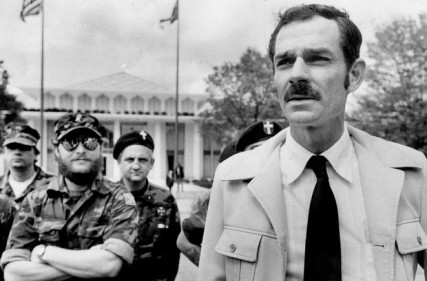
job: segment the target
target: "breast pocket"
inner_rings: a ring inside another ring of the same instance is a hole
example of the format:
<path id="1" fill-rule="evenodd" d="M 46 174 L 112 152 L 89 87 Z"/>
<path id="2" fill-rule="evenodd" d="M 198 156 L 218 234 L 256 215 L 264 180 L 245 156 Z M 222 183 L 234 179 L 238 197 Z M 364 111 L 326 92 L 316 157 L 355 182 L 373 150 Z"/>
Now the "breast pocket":
<path id="1" fill-rule="evenodd" d="M 47 220 L 45 221 L 41 221 L 36 227 L 37 231 L 39 235 L 39 241 L 42 243 L 46 244 L 59 246 L 60 244 L 62 234 L 64 225 L 65 225 L 65 221 L 51 221 Z"/>
<path id="2" fill-rule="evenodd" d="M 90 223 L 85 223 L 81 224 L 78 231 L 78 235 L 80 240 L 82 250 L 83 249 L 87 249 L 95 245 L 102 244 L 103 242 L 103 236 L 107 225 L 99 224 L 99 222 L 88 222 Z"/>
<path id="3" fill-rule="evenodd" d="M 396 276 L 401 276 L 400 274 L 406 275 L 407 280 L 414 280 L 415 273 L 417 265 L 417 252 L 427 249 L 427 236 L 421 225 L 418 221 L 412 221 L 397 225 L 396 239 L 396 243 L 398 252 L 398 258 L 395 259 L 396 267 L 396 271 L 400 270 L 405 272 L 396 272 Z"/>
<path id="4" fill-rule="evenodd" d="M 243 230 L 229 229 L 224 229 L 224 230 L 215 248 L 216 252 L 225 256 L 226 256 L 226 260 L 225 264 L 226 268 L 226 279 L 234 281 L 242 280 L 249 281 L 255 280 L 255 274 L 256 264 L 260 242 L 262 235 L 249 232 Z"/>

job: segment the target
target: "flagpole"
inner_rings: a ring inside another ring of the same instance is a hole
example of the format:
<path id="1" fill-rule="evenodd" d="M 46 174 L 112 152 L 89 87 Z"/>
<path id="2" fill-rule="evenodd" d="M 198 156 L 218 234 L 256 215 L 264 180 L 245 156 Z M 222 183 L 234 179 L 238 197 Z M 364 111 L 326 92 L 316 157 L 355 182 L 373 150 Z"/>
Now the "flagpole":
<path id="1" fill-rule="evenodd" d="M 45 140 L 44 133 L 44 21 L 45 17 L 44 6 L 44 0 L 41 0 L 40 7 L 42 16 L 41 45 L 41 79 L 40 100 L 40 134 L 42 137 L 40 144 L 40 162 L 42 167 L 43 167 L 44 161 L 44 144 L 43 144 Z"/>
<path id="2" fill-rule="evenodd" d="M 178 122 L 179 94 L 179 49 L 180 27 L 179 29 L 180 23 L 179 10 L 179 0 L 177 0 L 176 4 L 177 6 L 177 35 L 176 56 L 176 80 L 175 107 L 175 142 L 174 163 L 174 168 L 176 168 L 178 163 L 178 153 L 179 145 Z"/>

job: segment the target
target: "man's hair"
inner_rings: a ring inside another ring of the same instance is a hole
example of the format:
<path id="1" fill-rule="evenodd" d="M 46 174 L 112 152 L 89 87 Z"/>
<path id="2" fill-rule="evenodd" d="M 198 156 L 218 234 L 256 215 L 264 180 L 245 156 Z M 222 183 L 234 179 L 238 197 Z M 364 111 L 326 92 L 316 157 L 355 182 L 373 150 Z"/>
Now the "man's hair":
<path id="1" fill-rule="evenodd" d="M 348 71 L 356 59 L 359 58 L 360 48 L 362 41 L 362 34 L 356 25 L 350 20 L 347 12 L 338 9 L 332 6 L 316 4 L 303 5 L 301 5 L 290 8 L 283 13 L 279 14 L 279 21 L 270 38 L 268 49 L 269 56 L 274 66 L 274 59 L 277 35 L 283 26 L 292 22 L 308 20 L 315 16 L 320 16 L 335 21 L 338 25 L 340 33 L 341 42 L 340 43 L 344 56 L 347 68 Z"/>

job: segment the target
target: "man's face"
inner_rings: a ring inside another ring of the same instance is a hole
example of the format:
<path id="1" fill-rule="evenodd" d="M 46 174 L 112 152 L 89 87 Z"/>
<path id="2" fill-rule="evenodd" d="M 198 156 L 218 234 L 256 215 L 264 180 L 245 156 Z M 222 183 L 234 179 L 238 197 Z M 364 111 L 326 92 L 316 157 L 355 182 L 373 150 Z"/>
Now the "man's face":
<path id="1" fill-rule="evenodd" d="M 316 16 L 311 19 L 304 21 L 298 21 L 285 25 L 278 34 L 276 44 L 276 52 L 274 58 L 274 65 L 275 69 L 274 82 L 277 89 L 282 110 L 291 125 L 308 126 L 316 126 L 327 124 L 333 125 L 343 121 L 346 100 L 348 92 L 343 86 L 347 75 L 347 70 L 343 53 L 340 44 L 340 35 L 337 22 Z"/>
<path id="2" fill-rule="evenodd" d="M 71 133 L 63 138 L 59 143 L 55 152 L 58 162 L 59 168 L 59 172 L 76 184 L 88 184 L 94 180 L 94 179 L 100 171 L 102 164 L 102 158 L 100 142 L 96 136 L 87 131 L 80 131 L 80 133 L 74 134 Z"/>
<path id="3" fill-rule="evenodd" d="M 5 157 L 10 169 L 26 169 L 34 164 L 36 160 L 36 154 L 34 148 L 32 147 L 16 143 L 11 143 L 5 146 Z"/>
<path id="4" fill-rule="evenodd" d="M 153 168 L 154 160 L 152 155 L 153 151 L 145 146 L 135 144 L 127 147 L 123 150 L 119 158 L 119 166 L 121 170 L 122 176 L 125 180 L 133 182 L 139 182 L 145 180 L 149 172 Z"/>

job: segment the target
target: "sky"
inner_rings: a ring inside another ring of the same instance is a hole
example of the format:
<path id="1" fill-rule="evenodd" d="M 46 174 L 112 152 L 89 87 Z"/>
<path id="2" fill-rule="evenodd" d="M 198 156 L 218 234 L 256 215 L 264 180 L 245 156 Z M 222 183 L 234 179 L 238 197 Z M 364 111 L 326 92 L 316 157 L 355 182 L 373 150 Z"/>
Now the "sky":
<path id="1" fill-rule="evenodd" d="M 169 89 L 174 93 L 176 70 L 176 49 L 177 23 L 160 25 L 159 20 L 170 16 L 176 0 L 45 0 L 45 88 L 62 88 L 77 83 L 123 71 L 127 72 Z M 180 47 L 179 90 L 183 93 L 205 93 L 205 80 L 215 66 L 219 66 L 227 62 L 237 62 L 247 48 L 252 47 L 265 54 L 269 38 L 277 20 L 277 13 L 293 5 L 312 2 L 289 0 L 180 0 Z M 41 67 L 41 16 L 29 16 L 24 23 L 19 17 L 22 1 L 11 1 L 1 0 L 0 5 L 0 59 L 5 61 L 4 66 L 11 75 L 9 82 L 17 87 L 40 87 Z M 319 0 L 315 3 L 329 4 L 345 9 L 361 30 L 365 41 L 373 41 L 375 27 L 401 16 L 415 16 L 419 13 L 427 11 L 427 0 Z M 366 52 L 366 46 L 362 45 L 362 57 Z"/>

